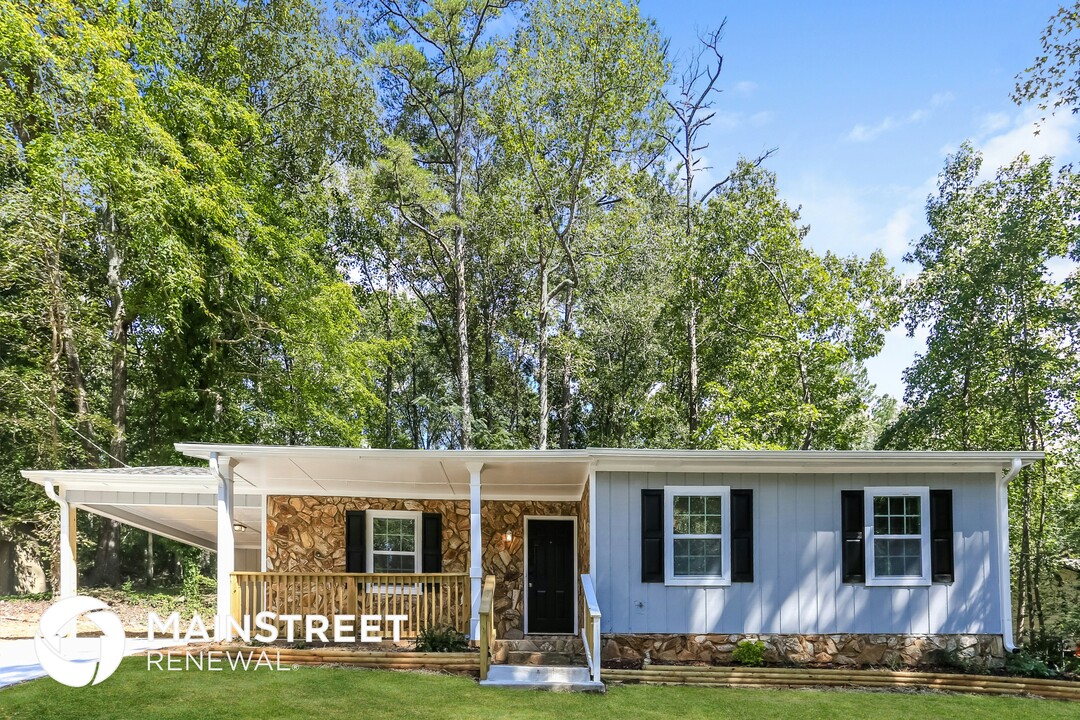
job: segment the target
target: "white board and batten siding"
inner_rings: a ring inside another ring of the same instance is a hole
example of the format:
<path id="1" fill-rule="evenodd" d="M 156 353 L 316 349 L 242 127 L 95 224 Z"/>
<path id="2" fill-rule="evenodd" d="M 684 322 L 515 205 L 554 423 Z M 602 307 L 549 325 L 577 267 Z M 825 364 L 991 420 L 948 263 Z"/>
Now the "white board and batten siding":
<path id="1" fill-rule="evenodd" d="M 1001 634 L 994 476 L 990 474 L 755 474 L 632 472 L 596 472 L 597 591 L 604 633 L 725 634 Z M 754 490 L 754 581 L 722 587 L 677 587 L 641 582 L 641 489 L 714 484 Z M 841 581 L 841 491 L 867 487 L 904 485 L 953 490 L 954 582 L 920 587 L 873 587 Z"/>

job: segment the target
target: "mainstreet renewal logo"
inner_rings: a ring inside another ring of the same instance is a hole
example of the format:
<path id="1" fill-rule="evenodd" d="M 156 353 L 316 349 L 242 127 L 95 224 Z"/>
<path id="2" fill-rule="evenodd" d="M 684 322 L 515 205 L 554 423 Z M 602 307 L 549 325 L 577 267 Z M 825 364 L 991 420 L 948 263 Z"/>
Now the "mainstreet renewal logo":
<path id="1" fill-rule="evenodd" d="M 376 643 L 389 639 L 384 633 L 384 626 L 389 623 L 390 637 L 400 642 L 402 624 L 409 619 L 404 615 L 335 615 L 332 620 L 320 614 L 294 615 L 261 612 L 237 622 L 236 618 L 214 616 L 213 634 L 197 612 L 184 627 L 177 611 L 163 619 L 149 611 L 147 619 L 147 643 L 162 642 L 162 636 L 171 640 L 168 644 L 209 643 L 215 638 L 270 644 L 282 639 L 292 643 L 301 635 L 308 644 L 314 641 L 341 643 L 353 642 Z M 66 685 L 77 687 L 101 683 L 115 671 L 125 654 L 126 644 L 124 628 L 118 616 L 103 602 L 92 597 L 77 596 L 57 601 L 42 614 L 35 646 L 40 664 L 51 677 Z M 169 671 L 190 670 L 290 670 L 281 666 L 280 650 L 273 662 L 266 649 L 238 648 L 232 651 L 194 646 L 181 653 L 147 649 L 147 668 Z M 82 615 L 101 631 L 101 638 L 76 638 L 75 625 Z"/>
<path id="2" fill-rule="evenodd" d="M 125 634 L 120 618 L 103 602 L 92 597 L 76 596 L 60 600 L 52 605 L 42 614 L 34 643 L 39 662 L 45 671 L 58 682 L 74 688 L 103 682 L 116 670 L 125 653 Z M 69 628 L 73 631 L 79 618 L 85 615 L 86 619 L 95 625 L 102 633 L 100 638 L 85 638 L 65 637 Z"/>

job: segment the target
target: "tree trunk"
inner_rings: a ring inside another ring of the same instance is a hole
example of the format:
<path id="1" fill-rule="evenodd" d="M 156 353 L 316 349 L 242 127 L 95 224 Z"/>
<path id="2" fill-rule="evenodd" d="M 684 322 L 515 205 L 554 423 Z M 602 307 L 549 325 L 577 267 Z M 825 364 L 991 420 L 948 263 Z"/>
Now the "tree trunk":
<path id="1" fill-rule="evenodd" d="M 47 277 L 50 299 L 48 316 L 51 333 L 51 341 L 48 359 L 49 391 L 49 406 L 53 412 L 50 416 L 50 444 L 49 457 L 51 467 L 60 467 L 60 436 L 58 418 L 59 410 L 59 386 L 61 382 L 60 357 L 63 352 L 63 341 L 60 260 L 60 242 L 53 248 L 46 248 Z"/>
<path id="2" fill-rule="evenodd" d="M 462 130 L 454 134 L 454 187 L 452 208 L 457 220 L 453 233 L 454 237 L 454 267 L 456 288 L 455 301 L 456 328 L 458 343 L 458 380 L 460 391 L 461 416 L 460 443 L 462 449 L 470 449 L 472 440 L 472 418 L 470 390 L 470 369 L 468 323 L 468 298 L 466 282 L 466 268 L 464 223 L 463 146 Z"/>
<path id="3" fill-rule="evenodd" d="M 547 448 L 549 407 L 548 392 L 548 345 L 547 340 L 549 303 L 548 296 L 548 272 L 542 260 L 540 266 L 540 290 L 539 294 L 537 350 L 538 360 L 538 387 L 539 401 L 538 424 L 538 437 L 537 448 L 542 450 Z M 540 253 L 542 258 L 543 252 L 542 246 Z"/>
<path id="4" fill-rule="evenodd" d="M 86 386 L 78 349 L 71 326 L 66 320 L 66 313 L 62 313 L 60 320 L 65 358 L 76 411 L 76 422 L 82 447 L 86 456 L 86 463 L 92 467 L 100 466 L 100 454 L 94 442 L 94 430 L 89 411 Z"/>
<path id="5" fill-rule="evenodd" d="M 110 400 L 110 416 L 112 428 L 109 450 L 109 467 L 123 467 L 126 463 L 127 372 L 126 353 L 128 325 L 123 293 L 122 274 L 122 257 L 117 244 L 115 219 L 111 212 L 106 208 L 103 220 L 108 256 L 108 268 L 107 279 L 110 290 L 112 357 L 111 369 L 112 381 Z M 120 583 L 120 524 L 110 519 L 102 517 L 91 583 L 114 585 Z"/>
<path id="6" fill-rule="evenodd" d="M 1031 533 L 1030 521 L 1031 505 L 1031 485 L 1030 470 L 1024 469 L 1023 474 L 1021 505 L 1021 527 L 1020 550 L 1017 564 L 1018 586 L 1018 606 L 1017 611 L 1018 635 L 1022 638 L 1030 636 L 1030 629 L 1032 604 L 1030 598 L 1032 592 L 1031 585 L 1032 575 L 1030 571 Z"/>
<path id="7" fill-rule="evenodd" d="M 698 383 L 698 335 L 697 318 L 698 310 L 695 298 L 689 305 L 688 329 L 689 363 L 688 414 L 689 445 L 692 447 L 696 445 L 696 433 L 699 426 Z"/>
<path id="8" fill-rule="evenodd" d="M 573 354 L 570 341 L 572 330 L 574 293 L 572 287 L 567 292 L 564 306 L 563 333 L 567 339 L 564 357 L 562 384 L 562 400 L 560 410 L 560 448 L 567 449 L 570 445 L 570 423 L 572 408 L 572 392 L 571 388 L 572 376 Z"/>
<path id="9" fill-rule="evenodd" d="M 385 448 L 393 448 L 393 391 L 395 379 L 394 374 L 394 358 L 392 354 L 388 356 L 384 377 L 385 402 L 384 437 Z M 394 286 L 389 261 L 386 267 L 387 285 L 387 298 L 385 308 L 385 314 L 384 337 L 388 344 L 393 340 L 393 326 L 392 315 Z"/>
<path id="10" fill-rule="evenodd" d="M 154 535 L 147 531 L 146 565 L 146 575 L 145 579 L 147 587 L 152 586 L 154 579 Z"/>

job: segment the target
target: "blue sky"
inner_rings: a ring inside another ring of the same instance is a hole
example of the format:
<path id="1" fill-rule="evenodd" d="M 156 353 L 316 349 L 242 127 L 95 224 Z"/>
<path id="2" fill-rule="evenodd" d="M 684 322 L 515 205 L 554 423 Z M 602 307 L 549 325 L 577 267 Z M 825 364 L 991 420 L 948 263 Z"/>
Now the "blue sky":
<path id="1" fill-rule="evenodd" d="M 1012 2 L 798 3 L 762 2 L 725 4 L 698 0 L 641 0 L 642 12 L 655 18 L 675 54 L 694 50 L 698 32 L 729 19 L 722 47 L 725 61 L 713 125 L 704 135 L 711 145 L 704 153 L 720 178 L 740 155 L 755 155 L 766 147 L 780 148 L 768 163 L 787 202 L 802 207 L 803 220 L 812 227 L 807 241 L 818 250 L 866 254 L 879 247 L 902 273 L 910 275 L 917 269 L 901 261 L 910 240 L 925 232 L 923 207 L 947 156 L 967 138 L 983 151 L 990 171 L 1025 151 L 1035 156 L 1052 155 L 1063 163 L 1080 159 L 1079 124 L 1069 113 L 1050 119 L 1036 138 L 1031 124 L 1041 116 L 1034 108 L 1019 108 L 1009 99 L 1016 75 L 1030 65 L 1039 50 L 1040 33 L 1057 7 L 1056 2 Z M 909 338 L 901 326 L 889 334 L 883 353 L 868 363 L 869 376 L 881 392 L 902 396 L 902 371 L 924 345 L 922 337 Z"/>

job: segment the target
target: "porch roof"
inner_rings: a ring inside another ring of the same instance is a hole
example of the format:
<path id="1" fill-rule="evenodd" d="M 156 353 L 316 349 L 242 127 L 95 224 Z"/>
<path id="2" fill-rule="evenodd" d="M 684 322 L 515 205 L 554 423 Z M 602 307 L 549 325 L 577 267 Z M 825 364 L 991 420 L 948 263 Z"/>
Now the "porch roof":
<path id="1" fill-rule="evenodd" d="M 237 548 L 260 548 L 266 494 L 334 495 L 418 499 L 468 499 L 470 466 L 482 463 L 481 498 L 496 500 L 579 500 L 591 469 L 616 472 L 650 471 L 654 472 L 855 473 L 978 472 L 990 475 L 1006 469 L 1017 459 L 1025 466 L 1042 458 L 1039 452 L 770 451 L 766 450 L 711 451 L 591 448 L 572 450 L 402 450 L 324 447 L 178 443 L 176 449 L 190 458 L 208 460 L 214 453 L 233 464 L 236 521 L 244 528 L 233 534 Z M 43 486 L 48 480 L 62 487 L 69 502 L 75 506 L 179 541 L 210 549 L 216 546 L 216 479 L 207 467 L 160 466 L 79 470 L 25 470 L 24 477 Z"/>

